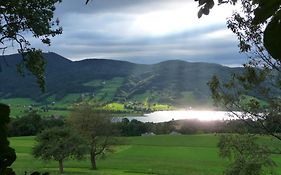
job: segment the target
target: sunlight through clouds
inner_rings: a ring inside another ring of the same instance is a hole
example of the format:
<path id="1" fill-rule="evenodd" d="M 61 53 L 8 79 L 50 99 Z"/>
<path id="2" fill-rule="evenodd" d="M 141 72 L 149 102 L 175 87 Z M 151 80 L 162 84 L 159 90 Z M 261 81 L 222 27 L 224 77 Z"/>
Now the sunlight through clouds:
<path id="1" fill-rule="evenodd" d="M 58 7 L 55 16 L 59 18 L 63 29 L 63 34 L 52 39 L 52 43 L 51 47 L 42 46 L 39 41 L 31 39 L 31 44 L 46 51 L 51 51 L 73 60 L 79 60 L 87 58 L 102 58 L 124 60 L 131 61 L 137 63 L 151 64 L 170 59 L 178 59 L 195 62 L 197 61 L 212 62 L 223 64 L 243 64 L 244 56 L 239 54 L 236 37 L 226 28 L 226 18 L 231 16 L 233 10 L 239 8 L 239 6 L 234 7 L 229 5 L 216 6 L 211 11 L 209 15 L 198 19 L 197 14 L 199 9 L 196 2 L 188 0 L 155 0 L 151 1 L 143 0 L 96 0 L 88 5 L 76 0 L 68 0 L 63 2 Z"/>
<path id="2" fill-rule="evenodd" d="M 217 30 L 212 32 L 207 33 L 204 35 L 203 36 L 204 38 L 211 39 L 226 39 L 224 40 L 230 39 L 230 40 L 234 38 L 235 36 L 230 30 L 226 29 L 219 29 L 221 30 Z"/>
<path id="3" fill-rule="evenodd" d="M 152 12 L 145 14 L 137 16 L 134 22 L 133 23 L 132 29 L 137 31 L 141 31 L 144 35 L 153 36 L 162 36 L 171 34 L 185 31 L 187 29 L 192 27 L 192 22 L 194 25 L 194 23 L 196 19 L 193 18 L 188 16 L 184 9 L 178 9 L 180 10 L 170 11 L 164 11 Z"/>

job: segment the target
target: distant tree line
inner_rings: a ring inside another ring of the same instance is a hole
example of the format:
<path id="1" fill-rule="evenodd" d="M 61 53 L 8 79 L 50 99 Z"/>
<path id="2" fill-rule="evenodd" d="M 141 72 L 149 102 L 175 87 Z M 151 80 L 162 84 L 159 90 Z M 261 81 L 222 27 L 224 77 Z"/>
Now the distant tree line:
<path id="1" fill-rule="evenodd" d="M 248 133 L 259 134 L 263 132 L 257 127 L 255 127 L 258 123 L 249 119 L 246 124 L 244 120 L 234 120 L 222 121 L 218 120 L 214 121 L 202 121 L 194 119 L 186 120 L 172 121 L 159 123 L 155 123 L 149 122 L 145 123 L 134 119 L 130 121 L 128 118 L 124 118 L 119 122 L 115 123 L 115 127 L 117 128 L 118 134 L 120 136 L 140 136 L 144 133 L 148 133 L 152 132 L 158 135 L 165 134 L 170 134 L 174 132 L 181 134 L 190 134 L 213 133 L 239 133 L 246 132 Z"/>
<path id="2" fill-rule="evenodd" d="M 8 129 L 9 136 L 33 136 L 46 129 L 56 127 L 61 127 L 65 125 L 65 122 L 63 117 L 57 116 L 43 117 L 35 111 L 30 111 L 32 112 L 27 113 L 23 116 L 18 118 L 13 118 L 10 123 Z"/>
<path id="3" fill-rule="evenodd" d="M 146 122 L 146 123 L 139 121 L 135 119 L 130 120 L 127 118 L 123 118 L 121 121 L 113 123 L 113 128 L 114 132 L 112 134 L 115 136 L 141 136 L 142 134 L 152 132 L 158 135 L 165 134 L 169 134 L 173 132 L 177 132 L 181 134 L 189 134 L 212 133 L 240 133 L 245 132 L 249 133 L 258 134 L 262 133 L 259 127 L 255 127 L 258 123 L 249 119 L 246 123 L 245 120 L 214 121 L 202 121 L 194 119 L 186 120 L 173 121 L 158 123 Z M 62 127 L 66 125 L 65 117 L 57 116 L 43 117 L 35 111 L 32 111 L 23 116 L 19 118 L 13 118 L 10 123 L 8 129 L 9 136 L 31 136 L 36 135 L 42 131 L 46 129 L 57 127 Z M 276 132 L 281 132 L 281 128 L 280 130 Z"/>

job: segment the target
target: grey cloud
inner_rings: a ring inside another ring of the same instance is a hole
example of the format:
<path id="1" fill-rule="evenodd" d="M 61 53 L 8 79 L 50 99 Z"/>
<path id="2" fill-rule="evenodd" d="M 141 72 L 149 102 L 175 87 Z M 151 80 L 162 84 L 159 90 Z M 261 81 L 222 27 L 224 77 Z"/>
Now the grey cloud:
<path id="1" fill-rule="evenodd" d="M 132 15 L 150 12 L 154 10 L 161 10 L 162 7 L 169 8 L 169 5 L 173 5 L 180 3 L 187 5 L 190 3 L 194 4 L 194 1 L 186 0 L 94 0 L 87 5 L 85 5 L 83 0 L 65 0 L 58 6 L 56 14 L 61 20 L 61 24 L 64 29 L 63 34 L 54 38 L 51 47 L 42 46 L 39 41 L 31 39 L 34 46 L 41 48 L 46 51 L 52 51 L 62 55 L 73 60 L 78 60 L 86 58 L 102 58 L 124 60 L 139 63 L 150 64 L 171 59 L 178 59 L 188 61 L 211 62 L 228 65 L 240 64 L 245 62 L 245 56 L 239 53 L 235 36 L 229 36 L 218 38 L 220 39 L 206 37 L 206 35 L 226 28 L 225 21 L 220 22 L 199 28 L 190 28 L 177 32 L 161 36 L 151 36 L 145 33 L 139 33 L 128 30 L 132 22 Z"/>
<path id="2" fill-rule="evenodd" d="M 189 41 L 189 42 L 194 41 L 191 46 L 196 46 L 197 48 L 200 43 L 200 45 L 203 43 L 196 42 L 203 39 L 205 44 L 209 42 L 203 38 L 200 38 L 202 35 L 219 30 L 219 29 L 223 28 L 223 25 L 218 25 L 216 26 L 212 26 L 207 28 L 196 30 L 191 30 L 179 33 L 172 34 L 167 36 L 159 37 L 151 37 L 147 36 L 132 38 L 125 38 L 121 35 L 119 36 L 115 36 L 110 33 L 102 34 L 96 31 L 78 31 L 68 32 L 64 33 L 61 38 L 56 38 L 57 41 L 61 43 L 67 43 L 73 46 L 77 44 L 93 45 L 104 46 L 112 46 L 116 45 L 123 46 L 127 46 L 129 47 L 133 45 L 136 46 L 150 45 L 161 44 L 172 44 L 178 47 L 184 46 L 182 43 Z M 209 41 L 210 43 L 214 41 Z"/>
<path id="3" fill-rule="evenodd" d="M 216 40 L 214 39 L 207 39 L 203 37 L 204 35 L 221 29 L 224 25 L 219 25 L 197 30 L 192 30 L 163 37 L 155 38 L 146 37 L 138 38 L 132 38 L 125 40 L 119 37 L 106 35 L 100 35 L 99 33 L 91 32 L 74 32 L 66 34 L 61 39 L 56 39 L 53 49 L 57 52 L 74 60 L 86 58 L 103 58 L 124 60 L 141 63 L 154 63 L 169 59 L 180 59 L 188 61 L 194 61 L 213 62 L 223 64 L 233 64 L 242 63 L 244 57 L 238 53 L 237 43 L 235 37 Z"/>
<path id="4" fill-rule="evenodd" d="M 143 12 L 159 9 L 165 5 L 168 6 L 169 4 L 178 3 L 187 4 L 192 3 L 196 4 L 196 2 L 188 0 L 96 0 L 90 1 L 87 5 L 85 4 L 86 0 L 63 0 L 63 2 L 57 5 L 57 8 L 56 13 L 59 17 L 59 15 L 63 15 L 69 13 L 82 13 L 86 14 L 93 13 L 103 13 L 108 12 L 112 13 L 116 12 L 121 13 L 128 13 L 126 12 L 135 13 L 145 13 Z"/>

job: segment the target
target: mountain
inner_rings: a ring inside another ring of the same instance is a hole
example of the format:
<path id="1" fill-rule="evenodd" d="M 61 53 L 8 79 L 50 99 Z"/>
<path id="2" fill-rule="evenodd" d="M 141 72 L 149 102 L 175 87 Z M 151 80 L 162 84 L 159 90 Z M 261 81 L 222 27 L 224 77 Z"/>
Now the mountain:
<path id="1" fill-rule="evenodd" d="M 0 57 L 1 72 L 0 73 L 0 98 L 8 98 L 21 97 L 30 98 L 37 101 L 45 101 L 50 98 L 58 100 L 62 99 L 71 94 L 80 94 L 80 96 L 85 96 L 107 102 L 112 101 L 145 101 L 178 105 L 195 104 L 199 104 L 203 102 L 207 102 L 210 97 L 210 92 L 207 83 L 214 74 L 222 79 L 226 79 L 230 76 L 231 72 L 241 71 L 241 68 L 230 68 L 216 64 L 204 63 L 192 63 L 178 60 L 161 62 L 157 64 L 149 65 L 136 64 L 128 62 L 122 61 L 99 59 L 87 59 L 80 61 L 71 61 L 55 53 L 45 53 L 44 57 L 47 62 L 46 69 L 46 92 L 42 94 L 37 85 L 34 77 L 27 72 L 25 77 L 21 77 L 16 70 L 16 65 L 21 61 L 21 56 L 16 54 Z"/>

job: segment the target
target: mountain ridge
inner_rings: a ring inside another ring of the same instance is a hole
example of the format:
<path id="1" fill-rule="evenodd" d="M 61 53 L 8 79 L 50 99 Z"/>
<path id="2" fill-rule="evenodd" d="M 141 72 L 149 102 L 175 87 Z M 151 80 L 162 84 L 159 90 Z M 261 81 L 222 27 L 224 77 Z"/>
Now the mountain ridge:
<path id="1" fill-rule="evenodd" d="M 214 74 L 221 78 L 226 80 L 230 76 L 232 72 L 241 71 L 243 68 L 233 68 L 213 63 L 191 62 L 180 60 L 169 60 L 154 64 L 138 64 L 125 61 L 101 59 L 89 59 L 74 61 L 68 59 L 53 52 L 43 54 L 47 62 L 46 69 L 46 93 L 42 94 L 39 89 L 33 76 L 28 74 L 22 79 L 16 72 L 15 65 L 20 62 L 21 57 L 17 54 L 9 55 L 0 57 L 0 62 L 2 69 L 0 73 L 0 81 L 2 82 L 0 88 L 0 98 L 24 97 L 33 99 L 37 101 L 45 101 L 50 97 L 57 99 L 63 98 L 69 94 L 92 94 L 91 97 L 106 102 L 111 101 L 148 101 L 154 103 L 163 103 L 179 105 L 192 101 L 205 102 L 210 98 L 210 92 L 207 83 Z"/>

